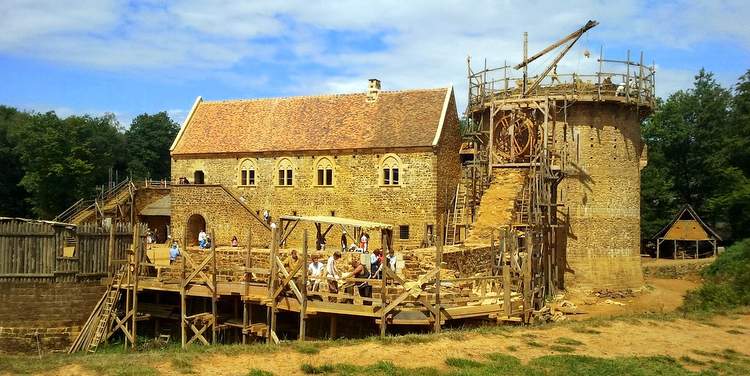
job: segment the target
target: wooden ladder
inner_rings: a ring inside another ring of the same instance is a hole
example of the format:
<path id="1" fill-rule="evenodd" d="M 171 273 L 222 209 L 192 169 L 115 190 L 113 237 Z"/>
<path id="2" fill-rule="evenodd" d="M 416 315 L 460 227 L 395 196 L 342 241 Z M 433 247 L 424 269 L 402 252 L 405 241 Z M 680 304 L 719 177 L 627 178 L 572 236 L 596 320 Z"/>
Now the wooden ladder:
<path id="1" fill-rule="evenodd" d="M 125 269 L 123 266 L 114 276 L 105 294 L 105 298 L 100 308 L 96 322 L 97 326 L 92 339 L 88 346 L 88 352 L 96 352 L 98 345 L 105 341 L 108 335 L 109 330 L 113 314 L 115 313 L 120 296 L 120 285 Z"/>
<path id="2" fill-rule="evenodd" d="M 68 351 L 68 353 L 73 353 L 81 350 L 85 348 L 89 352 L 96 352 L 98 346 L 108 338 L 110 327 L 112 319 L 115 314 L 120 297 L 120 291 L 122 279 L 126 271 L 126 265 L 123 265 L 113 276 L 107 289 L 97 304 Z"/>
<path id="3" fill-rule="evenodd" d="M 461 182 L 457 185 L 456 194 L 454 200 L 454 207 L 447 217 L 446 224 L 446 244 L 451 245 L 455 244 L 456 239 L 458 235 L 459 228 L 458 226 L 464 222 L 464 219 L 467 197 L 466 187 Z"/>

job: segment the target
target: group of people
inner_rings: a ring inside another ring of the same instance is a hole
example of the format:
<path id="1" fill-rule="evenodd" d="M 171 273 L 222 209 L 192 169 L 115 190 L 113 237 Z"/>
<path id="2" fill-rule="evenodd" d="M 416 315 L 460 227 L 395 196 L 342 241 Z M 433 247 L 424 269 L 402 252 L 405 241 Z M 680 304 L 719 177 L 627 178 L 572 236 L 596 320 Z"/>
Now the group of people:
<path id="1" fill-rule="evenodd" d="M 311 262 L 307 265 L 308 283 L 308 288 L 314 291 L 319 291 L 321 282 L 326 280 L 329 293 L 339 293 L 340 284 L 350 278 L 354 279 L 352 287 L 358 289 L 359 295 L 363 297 L 372 297 L 372 285 L 366 280 L 382 278 L 382 268 L 386 264 L 392 271 L 396 272 L 397 260 L 395 253 L 391 248 L 385 257 L 380 249 L 376 249 L 369 256 L 369 267 L 361 262 L 361 257 L 352 257 L 351 266 L 352 272 L 343 273 L 340 264 L 342 257 L 342 252 L 337 250 L 330 256 L 325 264 L 320 259 L 318 255 L 314 253 L 310 255 Z M 290 272 L 298 267 L 301 260 L 296 250 L 291 250 L 284 263 Z M 302 283 L 301 278 L 296 278 L 296 282 Z M 359 256 L 355 252 L 353 255 Z"/>

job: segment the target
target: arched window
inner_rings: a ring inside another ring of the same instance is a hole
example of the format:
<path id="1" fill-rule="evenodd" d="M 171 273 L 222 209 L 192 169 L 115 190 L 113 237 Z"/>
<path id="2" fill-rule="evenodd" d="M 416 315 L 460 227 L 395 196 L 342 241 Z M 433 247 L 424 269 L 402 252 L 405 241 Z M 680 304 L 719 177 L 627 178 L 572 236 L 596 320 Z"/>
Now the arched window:
<path id="1" fill-rule="evenodd" d="M 401 165 L 399 160 L 396 156 L 392 155 L 388 155 L 381 161 L 381 184 L 390 186 L 395 185 L 400 185 L 402 172 Z"/>
<path id="2" fill-rule="evenodd" d="M 256 186 L 256 167 L 253 161 L 249 159 L 244 159 L 240 165 L 240 177 L 239 186 Z"/>
<path id="3" fill-rule="evenodd" d="M 277 177 L 279 186 L 293 186 L 293 165 L 289 159 L 285 158 L 280 160 L 277 166 Z"/>
<path id="4" fill-rule="evenodd" d="M 316 163 L 317 181 L 317 186 L 333 186 L 333 165 L 330 159 L 326 158 L 322 158 Z"/>

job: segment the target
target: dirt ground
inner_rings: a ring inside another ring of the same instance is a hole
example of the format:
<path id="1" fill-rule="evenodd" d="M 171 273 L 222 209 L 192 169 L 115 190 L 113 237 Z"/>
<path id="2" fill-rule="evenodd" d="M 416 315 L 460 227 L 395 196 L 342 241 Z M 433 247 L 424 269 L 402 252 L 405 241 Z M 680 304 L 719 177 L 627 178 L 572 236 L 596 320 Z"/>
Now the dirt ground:
<path id="1" fill-rule="evenodd" d="M 402 367 L 430 367 L 446 369 L 445 361 L 448 356 L 481 360 L 488 354 L 499 352 L 513 355 L 525 362 L 540 356 L 558 354 L 550 346 L 562 337 L 580 342 L 573 353 L 597 357 L 646 356 L 666 355 L 678 359 L 685 356 L 701 361 L 710 360 L 697 352 L 720 352 L 729 349 L 750 356 L 750 313 L 718 316 L 702 321 L 682 319 L 668 320 L 653 320 L 637 314 L 671 312 L 680 305 L 686 291 L 698 286 L 697 282 L 684 279 L 647 279 L 647 287 L 631 296 L 621 298 L 595 297 L 582 291 L 570 293 L 565 297 L 575 303 L 583 313 L 560 323 L 538 327 L 519 328 L 488 334 L 473 332 L 449 334 L 423 342 L 385 345 L 374 341 L 345 346 L 325 346 L 317 354 L 305 354 L 289 349 L 271 353 L 203 354 L 193 362 L 193 370 L 198 374 L 223 375 L 244 375 L 254 368 L 272 372 L 277 375 L 302 375 L 301 366 L 307 364 L 318 366 L 326 364 L 346 363 L 363 365 L 385 360 Z M 73 364 L 54 371 L 55 375 L 94 374 L 79 365 Z M 180 375 L 169 360 L 156 366 L 159 373 L 165 375 Z M 588 318 L 597 319 L 586 323 L 569 322 Z M 613 320 L 599 319 L 610 316 L 624 316 Z M 696 364 L 686 364 L 687 368 L 696 370 Z"/>
<path id="2" fill-rule="evenodd" d="M 314 355 L 306 355 L 292 351 L 255 355 L 217 355 L 193 365 L 198 374 L 226 375 L 242 375 L 252 368 L 270 371 L 277 375 L 300 375 L 300 365 L 307 363 L 314 365 L 348 363 L 361 365 L 387 359 L 400 367 L 432 367 L 446 370 L 445 359 L 449 357 L 457 357 L 481 360 L 486 354 L 498 352 L 508 353 L 525 361 L 541 356 L 555 354 L 549 347 L 540 344 L 553 344 L 558 338 L 563 337 L 582 342 L 576 349 L 575 353 L 598 357 L 639 356 L 666 355 L 678 359 L 683 356 L 689 356 L 695 359 L 706 360 L 694 351 L 720 352 L 728 348 L 750 356 L 750 348 L 746 345 L 750 339 L 750 315 L 739 315 L 731 317 L 719 317 L 705 324 L 687 320 L 666 321 L 632 320 L 605 322 L 604 326 L 595 327 L 596 332 L 582 333 L 576 331 L 575 326 L 565 326 L 540 329 L 529 328 L 498 335 L 470 334 L 460 339 L 442 338 L 428 343 L 391 345 L 387 348 L 377 343 L 366 343 L 352 346 L 327 348 Z M 169 363 L 161 365 L 158 369 L 163 375 L 177 375 Z"/>

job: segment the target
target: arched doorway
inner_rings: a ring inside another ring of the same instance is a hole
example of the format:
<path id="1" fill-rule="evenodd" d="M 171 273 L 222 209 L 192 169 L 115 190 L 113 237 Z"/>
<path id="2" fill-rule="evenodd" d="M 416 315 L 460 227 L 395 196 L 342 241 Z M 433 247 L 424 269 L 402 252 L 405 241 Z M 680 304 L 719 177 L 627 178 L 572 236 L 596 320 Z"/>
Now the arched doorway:
<path id="1" fill-rule="evenodd" d="M 194 214 L 189 217 L 188 221 L 187 230 L 187 241 L 189 246 L 194 246 L 198 244 L 198 236 L 201 230 L 206 230 L 206 222 L 202 215 Z"/>
<path id="2" fill-rule="evenodd" d="M 193 183 L 196 184 L 204 184 L 204 180 L 205 176 L 203 171 L 199 170 L 196 170 L 194 173 L 194 179 Z"/>

